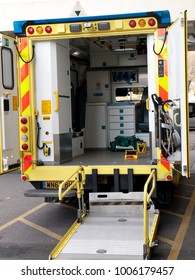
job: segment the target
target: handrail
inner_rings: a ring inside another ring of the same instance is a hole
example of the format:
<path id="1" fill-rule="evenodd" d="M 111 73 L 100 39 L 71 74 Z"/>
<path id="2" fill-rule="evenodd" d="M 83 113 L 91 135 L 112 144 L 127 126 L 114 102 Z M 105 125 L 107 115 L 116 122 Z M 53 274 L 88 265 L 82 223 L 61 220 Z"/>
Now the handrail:
<path id="1" fill-rule="evenodd" d="M 66 179 L 61 183 L 59 187 L 58 194 L 59 201 L 63 201 L 62 200 L 71 189 L 76 186 L 77 190 L 77 196 L 79 209 L 78 210 L 78 222 L 82 222 L 86 214 L 86 209 L 84 201 L 84 187 L 83 185 L 85 180 L 85 176 L 83 167 L 80 166 L 70 177 Z M 62 191 L 63 186 L 71 179 L 72 179 L 74 175 L 75 177 L 73 183 L 71 183 L 69 187 L 63 192 Z"/>
<path id="2" fill-rule="evenodd" d="M 84 182 L 83 175 L 84 175 L 83 171 L 83 167 L 79 167 L 73 174 L 66 179 L 59 185 L 58 194 L 59 201 L 63 201 L 62 200 L 65 196 L 73 187 L 77 186 L 77 194 L 79 190 L 79 193 L 83 187 L 83 180 Z M 72 179 L 73 175 L 74 176 L 77 175 L 76 177 L 77 177 L 71 185 L 63 192 L 62 191 L 63 188 L 66 183 L 71 179 Z M 79 173 L 80 175 L 81 173 L 82 178 L 81 180 Z"/>
<path id="3" fill-rule="evenodd" d="M 148 218 L 148 205 L 150 201 L 150 199 L 156 187 L 156 170 L 153 169 L 146 182 L 144 186 L 144 246 L 147 246 L 148 244 L 149 238 L 148 240 L 149 236 L 148 230 L 149 232 L 149 228 L 148 223 L 149 225 Z M 148 187 L 151 181 L 152 179 L 152 187 L 149 193 L 148 192 Z"/>
<path id="4" fill-rule="evenodd" d="M 54 91 L 54 93 L 56 97 L 56 105 L 54 106 L 56 106 L 54 110 L 54 112 L 58 112 L 59 110 L 59 95 L 58 91 Z"/>
<path id="5" fill-rule="evenodd" d="M 149 112 L 150 111 L 149 104 L 150 98 L 149 96 L 146 100 L 146 108 Z"/>

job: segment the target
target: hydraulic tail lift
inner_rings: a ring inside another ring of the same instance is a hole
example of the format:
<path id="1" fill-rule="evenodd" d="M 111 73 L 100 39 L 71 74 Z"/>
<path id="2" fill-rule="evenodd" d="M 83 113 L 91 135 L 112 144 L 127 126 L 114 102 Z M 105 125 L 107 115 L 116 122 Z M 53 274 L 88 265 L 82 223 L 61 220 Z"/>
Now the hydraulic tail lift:
<path id="1" fill-rule="evenodd" d="M 80 208 L 78 218 L 59 243 L 54 249 L 50 255 L 50 259 L 135 259 L 146 259 L 150 258 L 150 249 L 158 244 L 155 238 L 156 230 L 159 219 L 159 211 L 155 209 L 153 202 L 150 199 L 155 188 L 156 184 L 156 171 L 153 170 L 145 183 L 144 192 L 120 193 L 122 192 L 106 193 L 89 193 L 89 209 L 88 213 L 82 199 L 81 200 Z M 78 199 L 82 198 L 79 194 Z"/>

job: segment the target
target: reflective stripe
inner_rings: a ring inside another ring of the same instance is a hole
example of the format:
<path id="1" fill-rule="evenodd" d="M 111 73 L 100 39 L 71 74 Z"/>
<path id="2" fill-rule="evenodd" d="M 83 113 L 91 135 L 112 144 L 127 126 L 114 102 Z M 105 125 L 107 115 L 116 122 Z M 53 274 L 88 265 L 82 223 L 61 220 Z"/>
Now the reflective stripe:
<path id="1" fill-rule="evenodd" d="M 158 60 L 163 60 L 164 66 L 164 76 L 162 77 L 158 77 L 158 87 L 159 95 L 162 99 L 164 101 L 168 99 L 169 98 L 168 93 L 168 69 L 167 50 L 167 44 L 168 36 L 165 43 L 162 51 L 158 56 Z M 161 167 L 162 169 L 165 173 L 170 172 L 171 169 L 170 162 L 161 155 L 160 159 Z M 165 34 L 166 30 L 164 29 L 159 29 L 158 32 L 158 45 L 161 46 L 162 46 L 164 42 Z M 166 108 L 166 105 L 165 106 Z"/>
<path id="2" fill-rule="evenodd" d="M 20 55 L 23 59 L 23 60 L 19 57 L 20 77 L 20 86 L 21 106 L 21 115 L 24 116 L 29 116 L 30 114 L 30 89 L 29 70 L 29 64 L 24 62 L 24 61 L 28 61 L 28 53 L 29 55 L 28 46 L 28 39 L 26 38 L 21 38 L 20 40 L 19 49 Z M 32 171 L 32 154 L 23 152 L 23 157 L 22 161 L 23 173 L 28 173 L 31 169 Z"/>
<path id="3" fill-rule="evenodd" d="M 21 102 L 21 114 L 24 115 L 29 115 L 30 113 L 30 98 L 29 91 L 30 87 L 29 76 L 29 66 L 26 62 L 25 64 L 20 57 L 19 59 L 20 73 L 20 84 Z M 26 61 L 28 61 L 28 39 L 26 38 L 21 38 L 21 41 L 19 45 L 20 56 Z"/>
<path id="4" fill-rule="evenodd" d="M 31 169 L 32 171 L 32 155 L 30 154 L 28 154 L 24 156 L 23 161 L 23 172 L 26 173 L 28 173 Z"/>

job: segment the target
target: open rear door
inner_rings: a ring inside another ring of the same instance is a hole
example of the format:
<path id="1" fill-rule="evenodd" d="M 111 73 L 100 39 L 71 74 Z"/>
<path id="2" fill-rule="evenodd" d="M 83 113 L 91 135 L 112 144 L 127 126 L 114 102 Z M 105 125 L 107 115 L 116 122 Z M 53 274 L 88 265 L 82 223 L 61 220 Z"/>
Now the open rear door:
<path id="1" fill-rule="evenodd" d="M 189 136 L 188 103 L 188 94 L 187 71 L 187 13 L 183 11 L 180 16 L 168 29 L 167 43 L 168 55 L 168 98 L 173 101 L 171 113 L 173 122 L 173 128 L 175 132 L 173 135 L 175 138 L 176 145 L 176 149 L 175 153 L 168 158 L 173 165 L 176 170 L 180 172 L 183 176 L 190 177 L 189 147 Z"/>
<path id="2" fill-rule="evenodd" d="M 19 146 L 18 127 L 18 102 L 17 89 L 16 66 L 16 61 L 14 39 L 0 33 L 0 97 L 0 174 L 6 172 L 10 171 L 20 166 Z"/>

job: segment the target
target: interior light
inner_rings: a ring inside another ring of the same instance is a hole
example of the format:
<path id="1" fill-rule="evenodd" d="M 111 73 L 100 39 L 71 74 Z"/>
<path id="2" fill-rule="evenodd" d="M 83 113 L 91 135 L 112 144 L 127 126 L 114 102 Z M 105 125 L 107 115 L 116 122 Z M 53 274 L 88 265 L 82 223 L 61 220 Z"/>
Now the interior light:
<path id="1" fill-rule="evenodd" d="M 79 56 L 80 54 L 80 52 L 79 51 L 75 51 L 71 54 L 74 56 Z"/>
<path id="2" fill-rule="evenodd" d="M 135 48 L 128 48 L 122 47 L 124 48 L 118 48 L 112 49 L 112 51 L 119 52 L 131 51 L 135 51 Z"/>

